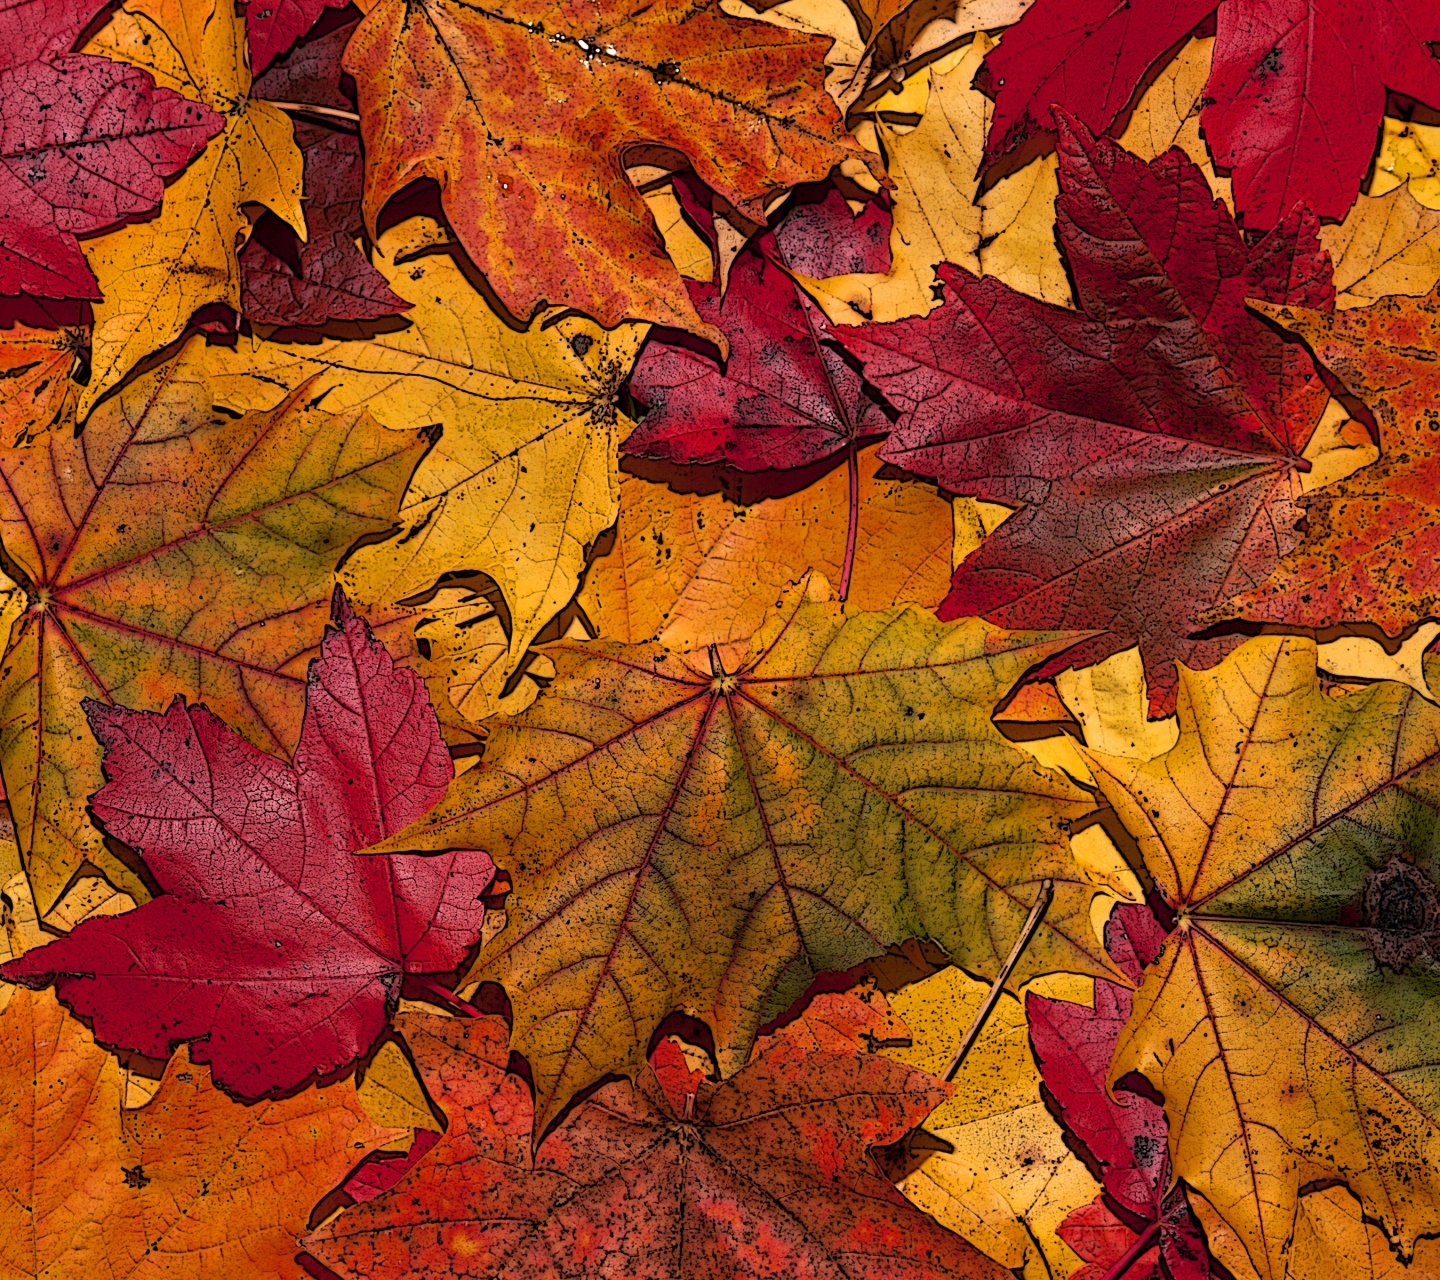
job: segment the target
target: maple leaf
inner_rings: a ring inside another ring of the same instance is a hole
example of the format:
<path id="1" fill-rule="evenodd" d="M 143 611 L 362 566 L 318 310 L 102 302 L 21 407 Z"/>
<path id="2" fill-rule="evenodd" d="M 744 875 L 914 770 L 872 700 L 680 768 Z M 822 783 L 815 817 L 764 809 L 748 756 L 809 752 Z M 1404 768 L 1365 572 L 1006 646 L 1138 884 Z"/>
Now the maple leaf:
<path id="1" fill-rule="evenodd" d="M 207 1280 L 254 1274 L 300 1279 L 303 1273 L 291 1262 L 310 1207 L 387 1135 L 364 1115 L 348 1082 L 289 1098 L 241 1108 L 211 1084 L 209 1071 L 180 1053 L 168 1066 L 155 1098 L 140 1110 L 123 1110 L 124 1072 L 81 1023 L 65 1014 L 52 995 L 17 991 L 0 1022 L 0 1173 L 6 1192 L 0 1203 L 0 1271 L 7 1276 L 69 1280 L 102 1275 L 152 1280 L 179 1275 Z"/>
<path id="2" fill-rule="evenodd" d="M 510 0 L 497 11 L 442 0 L 381 0 L 368 13 L 347 50 L 344 66 L 356 81 L 366 154 L 365 216 L 370 227 L 389 198 L 418 177 L 438 180 L 446 213 L 460 240 L 512 315 L 528 320 L 542 303 L 570 304 L 610 328 L 625 319 L 647 319 L 716 336 L 697 316 L 642 199 L 623 171 L 624 152 L 643 143 L 685 153 L 699 177 L 753 222 L 764 223 L 764 207 L 778 191 L 823 177 L 858 150 L 824 90 L 821 40 L 729 18 L 714 7 L 666 0 L 621 16 L 591 5 L 563 11 L 535 0 Z"/>
<path id="3" fill-rule="evenodd" d="M 631 643 L 657 640 L 670 648 L 691 651 L 748 640 L 789 585 L 808 568 L 824 575 L 828 582 L 839 582 L 845 562 L 850 509 L 847 471 L 836 469 L 791 495 L 739 505 L 723 493 L 677 493 L 665 486 L 622 473 L 615 546 L 589 566 L 577 601 L 602 638 Z M 857 532 L 848 602 L 856 609 L 877 609 L 908 601 L 932 609 L 945 595 L 950 580 L 953 519 L 949 504 L 927 485 L 885 477 L 873 444 L 858 454 Z"/>
<path id="4" fill-rule="evenodd" d="M 40 913 L 47 915 L 83 862 L 91 861 L 136 898 L 147 894 L 133 873 L 107 849 L 84 813 L 88 795 L 101 786 L 100 751 L 78 714 L 83 696 L 159 709 L 176 694 L 201 697 L 255 745 L 289 752 L 297 739 L 303 705 L 304 663 L 323 629 L 336 563 L 356 539 L 389 529 L 406 482 L 430 441 L 423 433 L 386 431 L 358 411 L 328 415 L 289 398 L 273 410 L 236 417 L 216 413 L 205 375 L 210 354 L 196 339 L 178 357 L 135 381 L 94 414 L 81 433 L 71 417 L 27 447 L 0 448 L 0 533 L 12 571 L 24 577 L 24 613 L 10 633 L 0 678 L 0 766 Z"/>
<path id="5" fill-rule="evenodd" d="M 251 73 L 246 61 L 243 18 L 227 0 L 128 0 L 85 49 L 142 68 L 161 85 L 207 105 L 223 118 L 224 129 L 168 189 L 159 215 L 86 242 L 84 250 L 104 300 L 95 304 L 91 378 L 78 397 L 82 418 L 137 362 L 179 338 L 195 312 L 216 303 L 238 311 L 241 302 L 238 251 L 251 226 L 241 205 L 254 202 L 265 206 L 304 236 L 301 159 L 289 118 L 278 108 L 250 98 Z"/>
<path id="6" fill-rule="evenodd" d="M 1267 581 L 1223 606 L 1217 614 L 1279 620 L 1312 628 L 1353 621 L 1373 622 L 1395 635 L 1440 609 L 1436 562 L 1440 549 L 1440 508 L 1435 504 L 1440 467 L 1432 426 L 1440 391 L 1432 369 L 1440 322 L 1440 291 L 1421 299 L 1385 298 L 1369 307 L 1329 315 L 1301 308 L 1255 305 L 1280 327 L 1303 338 L 1320 363 L 1371 410 L 1380 427 L 1380 460 L 1303 498 L 1308 525 L 1302 543 L 1277 565 Z"/>
<path id="7" fill-rule="evenodd" d="M 1309 358 L 1244 308 L 1246 295 L 1327 306 L 1333 296 L 1313 217 L 1298 213 L 1256 246 L 1247 245 L 1195 166 L 1175 150 L 1146 165 L 1109 142 L 1066 127 L 1060 141 L 1059 232 L 1083 314 L 1050 307 L 954 266 L 941 267 L 945 304 L 928 317 L 834 331 L 901 415 L 880 456 L 960 494 L 1022 508 L 958 568 L 941 616 L 980 614 L 1007 627 L 1106 627 L 1106 633 L 1067 658 L 1080 667 L 1140 642 L 1154 716 L 1168 713 L 1176 688 L 1172 659 L 1209 666 L 1237 643 L 1234 638 L 1194 639 L 1202 612 L 1262 580 L 1295 543 L 1301 455 L 1329 397 Z"/>
<path id="8" fill-rule="evenodd" d="M 1214 63 L 1206 88 L 1201 124 L 1219 167 L 1232 172 L 1236 203 L 1249 230 L 1275 228 L 1297 201 L 1308 200 L 1321 217 L 1342 219 L 1357 195 L 1373 154 L 1388 90 L 1440 103 L 1440 76 L 1427 43 L 1440 37 L 1440 23 L 1395 0 L 1367 0 L 1362 5 L 1330 0 L 1260 6 L 1248 0 L 1224 0 L 1216 10 L 1209 0 L 1150 0 L 1137 7 L 1111 0 L 1039 0 L 987 58 L 979 84 L 997 103 L 985 157 L 991 162 L 1036 132 L 1056 128 L 1055 103 L 1098 133 L 1108 128 L 1127 107 L 1133 92 L 1164 54 L 1213 11 L 1216 15 Z M 1318 67 L 1337 68 L 1321 91 L 1314 78 Z"/>
<path id="9" fill-rule="evenodd" d="M 343 8 L 346 0 L 258 0 L 247 7 L 245 15 L 251 67 L 255 76 L 264 72 L 276 58 L 287 50 L 312 28 L 327 8 Z"/>
<path id="10" fill-rule="evenodd" d="M 107 831 L 141 851 L 164 894 L 131 913 L 84 923 L 71 934 L 0 968 L 0 976 L 39 987 L 54 982 L 61 1001 L 92 1021 L 100 1040 L 151 1056 L 167 1056 L 180 1041 L 192 1040 L 191 1059 L 212 1064 L 217 1084 L 247 1099 L 292 1089 L 311 1077 L 349 1066 L 376 1041 L 395 1005 L 404 975 L 451 971 L 480 936 L 484 893 L 495 867 L 485 854 L 466 850 L 431 859 L 351 858 L 414 821 L 443 796 L 454 771 L 420 679 L 394 662 L 336 588 L 334 622 L 308 675 L 305 720 L 292 766 L 253 747 L 203 706 L 188 707 L 178 696 L 164 715 L 86 702 L 86 713 L 105 750 L 106 784 L 91 803 Z"/>
<path id="11" fill-rule="evenodd" d="M 310 1253 L 343 1277 L 408 1275 L 549 1276 L 561 1268 L 575 1276 L 696 1277 L 967 1277 L 997 1280 L 1009 1274 L 907 1205 L 871 1161 L 866 1148 L 898 1139 L 946 1094 L 944 1086 L 918 1071 L 846 1048 L 797 1053 L 786 1039 L 718 1085 L 691 1070 L 673 1042 L 663 1041 L 635 1080 L 608 1083 L 569 1113 L 530 1159 L 531 1099 L 522 1079 L 506 1071 L 506 1027 L 498 1018 L 444 1019 L 408 1013 L 397 1020 L 433 1096 L 450 1117 L 450 1126 L 429 1155 L 390 1192 L 349 1209 L 302 1242 Z"/>
<path id="12" fill-rule="evenodd" d="M 584 318 L 552 310 L 519 333 L 500 320 L 450 257 L 426 253 L 445 238 L 433 220 L 415 217 L 386 232 L 375 248 L 375 263 L 393 290 L 412 306 L 406 327 L 364 339 L 288 344 L 241 338 L 234 351 L 216 349 L 210 354 L 215 400 L 231 409 L 269 408 L 302 385 L 336 412 L 364 409 L 385 427 L 407 429 L 442 423 L 445 432 L 415 473 L 399 513 L 400 536 L 357 550 L 345 563 L 342 580 L 358 607 L 390 605 L 433 590 L 442 575 L 461 571 L 485 573 L 497 584 L 510 610 L 506 676 L 516 668 L 534 637 L 574 595 L 588 547 L 615 521 L 618 506 L 617 445 L 629 421 L 618 410 L 618 393 L 648 326 L 630 324 L 608 332 Z"/>
<path id="13" fill-rule="evenodd" d="M 1250 641 L 1211 673 L 1182 672 L 1177 745 L 1155 761 L 1135 762 L 1084 752 L 1101 790 L 1134 837 L 1161 897 L 1178 916 L 1177 927 L 1137 993 L 1111 1067 L 1110 1081 L 1139 1070 L 1164 1096 L 1174 1171 L 1215 1208 L 1260 1276 L 1278 1280 L 1285 1272 L 1300 1186 L 1332 1180 L 1347 1184 L 1402 1251 L 1440 1223 L 1436 1111 L 1430 1082 L 1435 1013 L 1429 956 L 1440 920 L 1433 866 L 1440 757 L 1440 711 L 1416 692 L 1388 681 L 1335 697 L 1321 690 L 1311 640 L 1263 638 Z"/>
<path id="14" fill-rule="evenodd" d="M 832 340 L 829 321 L 788 272 L 790 244 L 803 254 L 819 220 L 813 218 L 778 234 L 764 233 L 734 260 L 724 292 L 713 283 L 686 282 L 699 316 L 726 336 L 730 353 L 722 369 L 709 354 L 683 343 L 683 335 L 652 334 L 631 374 L 630 390 L 649 410 L 622 448 L 631 455 L 683 464 L 725 463 L 744 471 L 791 470 L 822 462 L 844 452 L 849 480 L 849 523 L 837 590 L 842 601 L 848 596 L 857 540 L 860 503 L 859 447 L 862 439 L 889 431 L 890 418 L 865 387 L 852 361 Z M 822 227 L 820 253 L 833 253 L 833 242 Z"/>
<path id="15" fill-rule="evenodd" d="M 1134 1267 L 1146 1261 L 1154 1272 L 1162 1258 L 1171 1280 L 1201 1280 L 1210 1274 L 1203 1234 L 1189 1211 L 1183 1190 L 1172 1186 L 1165 1116 L 1157 1102 L 1120 1086 L 1112 1095 L 1107 1086 L 1115 1046 L 1131 1012 L 1131 992 L 1125 987 L 1097 978 L 1093 1007 L 1027 992 L 1026 1011 L 1031 1040 L 1045 1086 L 1064 1125 L 1101 1169 L 1105 1195 L 1071 1213 L 1056 1230 L 1092 1267 L 1079 1273 L 1086 1280 L 1101 1280 L 1128 1257 Z M 1106 925 L 1107 948 L 1135 985 L 1142 981 L 1143 966 L 1159 955 L 1165 936 L 1146 907 L 1120 905 Z"/>
<path id="16" fill-rule="evenodd" d="M 7 121 L 0 160 L 0 294 L 27 293 L 38 297 L 98 299 L 102 296 L 76 239 L 152 210 L 161 201 L 165 181 L 181 171 L 225 124 L 211 108 L 158 85 L 144 72 L 101 57 L 69 52 L 99 5 L 92 3 L 38 4 L 31 1 L 8 6 L 0 48 L 0 110 Z"/>
<path id="17" fill-rule="evenodd" d="M 712 670 L 704 654 L 681 659 L 660 647 L 562 643 L 545 647 L 558 672 L 548 692 L 523 716 L 493 720 L 483 763 L 458 779 L 444 803 L 381 850 L 502 848 L 516 887 L 507 901 L 507 929 L 481 948 L 471 975 L 503 984 L 515 1008 L 515 1048 L 530 1060 L 543 1128 L 574 1094 L 607 1073 L 638 1067 L 650 1034 L 673 1008 L 689 1009 L 710 1021 L 722 1071 L 743 1063 L 757 1026 L 786 1009 L 820 970 L 848 968 L 893 942 L 918 934 L 934 937 L 957 961 L 984 973 L 997 971 L 1044 878 L 1057 880 L 1056 900 L 1016 977 L 1055 968 L 1109 971 L 1087 923 L 1092 890 L 1071 860 L 1062 827 L 1087 810 L 1085 798 L 1061 776 L 1036 770 L 989 723 L 990 708 L 1028 667 L 1063 649 L 1074 637 L 1000 634 L 982 622 L 942 625 L 909 607 L 847 617 L 837 605 L 802 602 L 797 591 L 751 641 L 749 656 L 735 673 Z"/>
<path id="18" fill-rule="evenodd" d="M 409 304 L 395 294 L 355 243 L 362 226 L 363 161 L 358 137 L 300 120 L 294 126 L 304 159 L 304 182 L 308 239 L 290 256 L 294 232 L 272 213 L 262 219 L 240 256 L 242 315 L 251 321 L 280 326 L 323 326 L 327 320 L 375 320 L 409 309 Z M 304 44 L 254 82 L 254 97 L 344 111 L 352 106 L 341 90 L 340 58 L 358 19 Z M 266 232 L 278 242 L 273 249 L 266 244 Z M 251 5 L 246 19 L 252 21 L 258 5 Z"/>

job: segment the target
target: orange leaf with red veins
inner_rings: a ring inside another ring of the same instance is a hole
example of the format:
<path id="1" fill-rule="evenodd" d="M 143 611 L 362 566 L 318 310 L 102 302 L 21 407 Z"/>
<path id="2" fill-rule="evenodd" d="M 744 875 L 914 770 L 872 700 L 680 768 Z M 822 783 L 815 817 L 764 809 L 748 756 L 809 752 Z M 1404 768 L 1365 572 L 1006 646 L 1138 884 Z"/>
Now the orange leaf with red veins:
<path id="1" fill-rule="evenodd" d="M 171 1061 L 156 1096 L 140 1110 L 122 1110 L 126 1072 L 79 1021 L 67 1016 L 50 993 L 17 990 L 0 1021 L 0 1235 L 0 1274 L 8 1279 L 87 1280 L 101 1276 L 140 1280 L 232 1280 L 251 1276 L 303 1280 L 294 1245 L 313 1205 L 343 1179 L 350 1168 L 393 1133 L 370 1122 L 349 1082 L 250 1107 L 239 1106 L 212 1085 L 208 1069 L 191 1064 L 183 1050 Z"/>
<path id="2" fill-rule="evenodd" d="M 1434 365 L 1440 346 L 1440 290 L 1424 298 L 1390 297 L 1369 306 L 1328 314 L 1301 307 L 1251 302 L 1250 307 L 1302 339 L 1322 365 L 1373 412 L 1380 429 L 1380 460 L 1301 499 L 1309 522 L 1304 541 L 1278 564 L 1265 583 L 1240 595 L 1215 612 L 1216 617 L 1237 616 L 1318 628 L 1349 622 L 1373 622 L 1394 635 L 1440 610 L 1440 445 L 1435 440 L 1440 388 Z"/>
<path id="3" fill-rule="evenodd" d="M 506 1025 L 499 1018 L 451 1019 L 411 1014 L 397 1019 L 433 1097 L 450 1119 L 437 1145 L 388 1192 L 348 1209 L 302 1243 L 311 1254 L 346 1280 L 459 1276 L 519 1280 L 544 1277 L 717 1280 L 821 1280 L 1002 1280 L 1010 1274 L 908 1204 L 871 1159 L 868 1148 L 897 1141 L 945 1097 L 946 1087 L 917 1069 L 848 1049 L 795 1053 L 790 1045 L 767 1052 L 722 1083 L 712 1084 L 688 1067 L 677 1045 L 664 1041 L 635 1079 L 608 1083 L 568 1113 L 529 1160 L 531 1104 L 525 1081 L 507 1071 Z"/>
<path id="4" fill-rule="evenodd" d="M 544 303 L 573 305 L 609 328 L 626 319 L 645 319 L 719 338 L 718 331 L 701 321 L 625 164 L 638 147 L 662 148 L 685 155 L 699 177 L 751 221 L 763 222 L 767 203 L 790 186 L 821 179 L 846 159 L 862 154 L 823 88 L 825 40 L 730 18 L 716 5 L 664 0 L 624 11 L 580 0 L 557 6 L 541 0 L 508 0 L 489 8 L 445 0 L 380 0 L 360 24 L 343 61 L 356 83 L 366 155 L 365 216 L 370 227 L 389 198 L 420 177 L 438 180 L 448 221 L 505 306 L 518 318 L 528 318 Z"/>

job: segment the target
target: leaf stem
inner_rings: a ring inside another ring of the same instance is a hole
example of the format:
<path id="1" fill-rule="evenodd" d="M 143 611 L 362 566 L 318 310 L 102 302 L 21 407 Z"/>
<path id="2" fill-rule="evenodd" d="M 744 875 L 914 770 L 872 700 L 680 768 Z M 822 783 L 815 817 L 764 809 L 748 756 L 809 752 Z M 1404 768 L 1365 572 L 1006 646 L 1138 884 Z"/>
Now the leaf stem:
<path id="1" fill-rule="evenodd" d="M 856 441 L 852 435 L 848 443 L 847 465 L 849 483 L 849 511 L 845 554 L 838 594 L 841 603 L 847 600 L 854 560 L 858 531 L 859 507 L 859 479 L 858 456 Z"/>
<path id="2" fill-rule="evenodd" d="M 306 103 L 259 99 L 267 104 L 283 111 L 324 116 L 344 120 L 358 124 L 361 118 L 356 112 Z"/>
<path id="3" fill-rule="evenodd" d="M 1117 1260 L 1105 1274 L 1102 1280 L 1119 1280 L 1152 1244 L 1161 1231 L 1160 1221 L 1152 1221 L 1122 1257 Z"/>
<path id="4" fill-rule="evenodd" d="M 953 1080 L 968 1053 L 973 1046 L 999 999 L 1005 983 L 1013 972 L 1021 956 L 1041 924 L 1054 896 L 1054 881 L 1046 878 L 1042 883 L 1039 894 L 1010 952 L 945 1069 L 942 1078 L 948 1082 Z"/>
<path id="5" fill-rule="evenodd" d="M 470 1017 L 478 1018 L 483 1016 L 482 1012 L 477 1008 L 454 993 L 424 975 L 412 975 L 419 986 L 438 996 L 446 1003 L 461 1011 Z"/>

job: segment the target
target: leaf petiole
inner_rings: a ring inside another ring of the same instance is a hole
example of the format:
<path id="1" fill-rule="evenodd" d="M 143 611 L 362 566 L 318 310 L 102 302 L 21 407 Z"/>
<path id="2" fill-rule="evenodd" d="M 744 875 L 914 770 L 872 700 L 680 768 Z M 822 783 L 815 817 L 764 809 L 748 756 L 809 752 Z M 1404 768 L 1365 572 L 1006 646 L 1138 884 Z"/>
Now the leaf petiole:
<path id="1" fill-rule="evenodd" d="M 1153 1244 L 1161 1229 L 1161 1225 L 1157 1220 L 1149 1224 L 1128 1249 L 1111 1267 L 1101 1280 L 1119 1280 L 1130 1268 Z"/>
<path id="2" fill-rule="evenodd" d="M 484 1016 L 479 1009 L 433 980 L 423 975 L 411 975 L 418 985 L 438 997 L 445 1003 L 464 1013 L 468 1017 L 478 1018 Z"/>

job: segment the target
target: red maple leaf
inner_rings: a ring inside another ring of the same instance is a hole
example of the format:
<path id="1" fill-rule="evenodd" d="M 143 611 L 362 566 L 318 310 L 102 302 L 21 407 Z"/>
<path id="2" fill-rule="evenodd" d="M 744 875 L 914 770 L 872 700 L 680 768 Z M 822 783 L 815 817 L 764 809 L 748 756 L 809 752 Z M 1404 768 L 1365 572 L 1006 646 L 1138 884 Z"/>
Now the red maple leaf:
<path id="1" fill-rule="evenodd" d="M 1197 637 L 1200 617 L 1212 606 L 1262 581 L 1297 540 L 1300 455 L 1328 397 L 1310 357 L 1245 309 L 1246 296 L 1331 307 L 1330 266 L 1310 214 L 1298 211 L 1258 244 L 1248 246 L 1196 167 L 1177 150 L 1148 164 L 1061 121 L 1058 229 L 1081 311 L 1053 307 L 953 266 L 939 267 L 945 302 L 927 317 L 833 331 L 900 415 L 880 456 L 960 494 L 1020 508 L 957 569 L 941 618 L 980 614 L 1005 627 L 1104 631 L 1053 665 L 1084 665 L 1139 643 L 1156 715 L 1173 707 L 1176 658 L 1200 669 L 1218 661 L 1238 641 Z"/>
<path id="2" fill-rule="evenodd" d="M 153 209 L 162 199 L 165 180 L 181 171 L 225 125 L 222 117 L 208 107 L 156 85 L 146 72 L 105 58 L 69 52 L 100 5 L 67 0 L 55 5 L 25 0 L 0 12 L 0 282 L 0 295 L 30 294 L 34 297 L 100 299 L 97 283 L 79 248 L 77 236 L 91 234 Z"/>
<path id="3" fill-rule="evenodd" d="M 302 1243 L 311 1255 L 342 1277 L 546 1277 L 722 1280 L 803 1280 L 847 1276 L 878 1280 L 1006 1280 L 1010 1273 L 909 1204 L 880 1172 L 868 1148 L 900 1139 L 945 1096 L 945 1085 L 890 1059 L 843 1048 L 803 1051 L 778 1034 L 770 1047 L 729 1079 L 715 1085 L 690 1066 L 672 1041 L 662 1041 L 635 1080 L 609 1082 L 569 1111 L 531 1156 L 532 1095 L 525 1081 L 508 1070 L 508 1027 L 499 1017 L 452 1019 L 406 1013 L 396 1019 L 432 1097 L 449 1118 L 447 1131 L 391 1189 L 346 1210 Z"/>
<path id="4" fill-rule="evenodd" d="M 298 116 L 294 126 L 304 159 L 304 185 L 308 238 L 302 245 L 289 225 L 268 210 L 261 218 L 240 257 L 243 317 L 270 325 L 320 327 L 330 320 L 375 320 L 410 309 L 410 304 L 393 293 L 383 275 L 372 266 L 355 242 L 362 228 L 363 159 L 358 134 L 326 126 Z M 340 59 L 359 18 L 300 45 L 281 63 L 270 68 L 253 86 L 254 97 L 346 111 L 354 105 L 342 92 Z"/>
<path id="5" fill-rule="evenodd" d="M 1275 228 L 1295 202 L 1307 199 L 1321 217 L 1341 219 L 1354 202 L 1374 151 L 1388 89 L 1440 107 L 1440 72 L 1427 44 L 1440 39 L 1440 11 L 1395 0 L 1222 0 L 1217 11 L 1214 0 L 1038 0 L 987 57 L 975 83 L 997 103 L 985 154 L 991 162 L 1038 131 L 1056 128 L 1055 103 L 1098 133 L 1109 128 L 1128 107 L 1136 89 L 1165 54 L 1214 11 L 1216 39 L 1201 124 L 1217 165 L 1232 172 L 1235 200 L 1247 229 Z"/>
<path id="6" fill-rule="evenodd" d="M 1123 1274 L 1132 1278 L 1169 1276 L 1171 1280 L 1202 1280 L 1211 1274 L 1203 1233 L 1190 1211 L 1182 1189 L 1173 1189 L 1165 1114 L 1158 1102 L 1119 1085 L 1112 1094 L 1106 1083 L 1117 1040 L 1131 1013 L 1131 992 L 1116 984 L 1096 979 L 1094 1008 L 1031 994 L 1026 997 L 1026 1014 L 1044 1085 L 1064 1125 L 1098 1167 L 1104 1191 L 1095 1201 L 1076 1210 L 1056 1230 L 1089 1266 L 1074 1274 L 1084 1280 Z M 1165 936 L 1146 907 L 1121 905 L 1106 925 L 1106 944 L 1112 956 L 1138 986 L 1144 965 L 1156 959 Z"/>
<path id="7" fill-rule="evenodd" d="M 494 876 L 493 863 L 480 851 L 454 851 L 435 857 L 352 857 L 424 815 L 444 794 L 454 771 L 421 679 L 394 662 L 337 589 L 334 621 L 309 672 L 305 718 L 293 765 L 255 749 L 204 707 L 177 698 L 163 715 L 86 702 L 90 724 L 104 745 L 107 783 L 92 799 L 94 813 L 111 834 L 141 851 L 163 894 L 129 914 L 85 921 L 70 934 L 3 966 L 0 976 L 36 989 L 54 982 L 60 1000 L 92 1023 L 99 1041 L 143 1054 L 166 1057 L 181 1041 L 192 1040 L 192 1060 L 212 1063 L 215 1082 L 244 1099 L 284 1091 L 356 1061 L 382 1033 L 406 975 L 454 970 L 478 938 L 484 909 L 479 900 Z"/>
<path id="8" fill-rule="evenodd" d="M 631 455 L 681 464 L 723 463 L 745 472 L 800 469 L 845 454 L 851 469 L 851 524 L 839 595 L 846 596 L 856 534 L 859 441 L 889 431 L 890 419 L 866 388 L 853 362 L 833 340 L 833 326 L 789 274 L 792 256 L 814 265 L 853 258 L 868 263 L 876 257 L 874 230 L 889 218 L 856 219 L 834 188 L 818 206 L 799 205 L 776 232 L 765 231 L 734 259 L 724 293 L 716 283 L 686 281 L 698 314 L 726 334 L 731 350 L 726 362 L 691 336 L 661 329 L 649 340 L 631 376 L 631 391 L 649 410 L 623 447 Z M 695 209 L 694 188 L 677 183 L 689 210 Z"/>
<path id="9" fill-rule="evenodd" d="M 292 46 L 313 27 L 327 8 L 342 8 L 349 0 L 252 0 L 245 12 L 247 33 L 252 71 L 257 77 L 281 54 Z"/>

